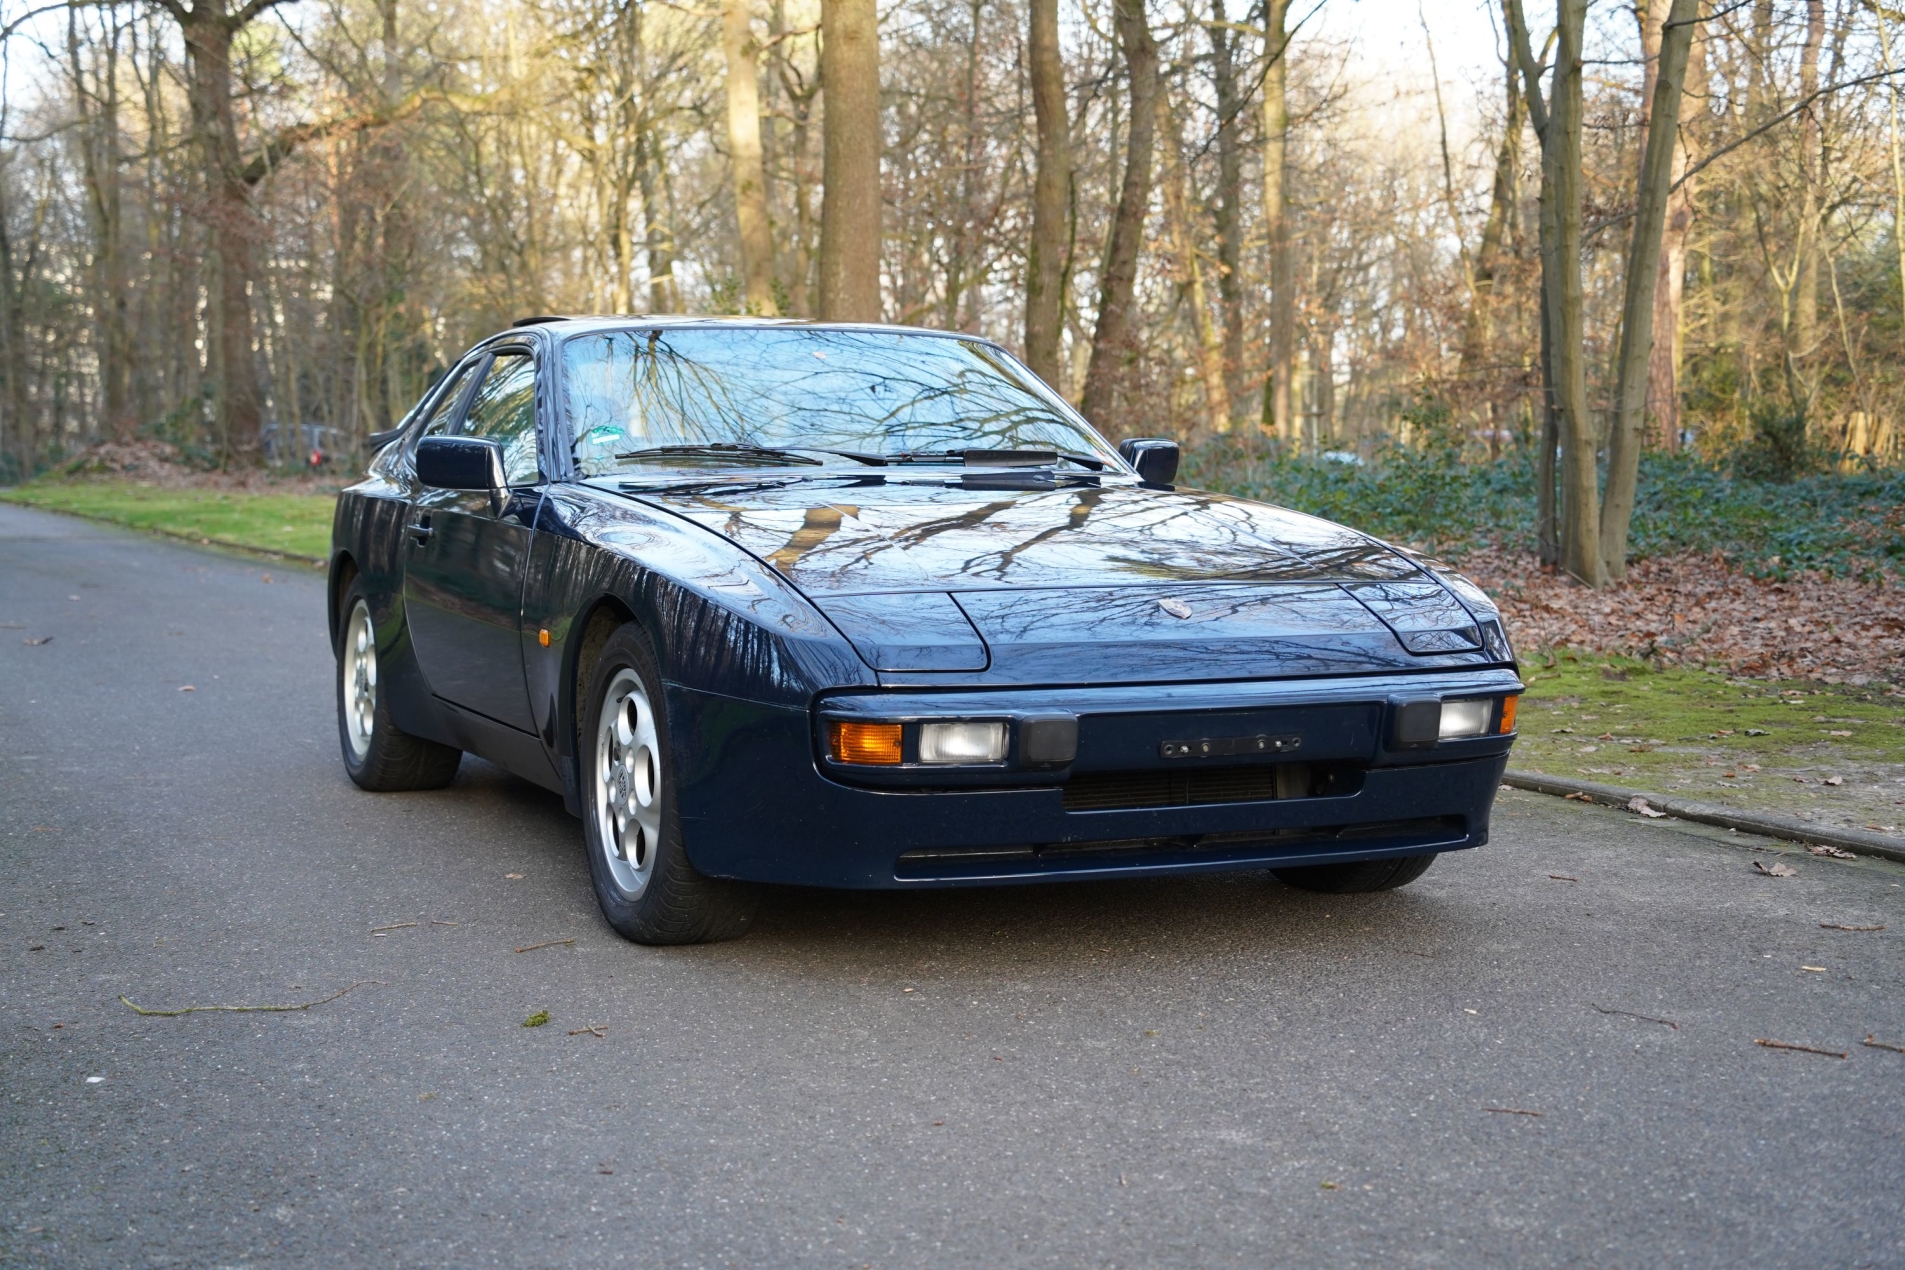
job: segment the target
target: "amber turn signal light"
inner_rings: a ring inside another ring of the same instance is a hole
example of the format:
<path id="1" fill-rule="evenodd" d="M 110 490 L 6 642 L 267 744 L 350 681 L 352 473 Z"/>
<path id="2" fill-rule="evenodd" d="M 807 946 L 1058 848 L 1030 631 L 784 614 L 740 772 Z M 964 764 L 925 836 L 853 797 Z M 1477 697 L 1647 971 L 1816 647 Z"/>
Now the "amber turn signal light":
<path id="1" fill-rule="evenodd" d="M 1499 733 L 1505 735 L 1513 732 L 1515 728 L 1519 696 L 1515 695 L 1506 696 L 1503 700 Z"/>
<path id="2" fill-rule="evenodd" d="M 830 721 L 829 726 L 829 745 L 832 758 L 837 762 L 868 765 L 897 765 L 903 763 L 902 740 L 902 725 L 897 723 L 873 723 Z"/>

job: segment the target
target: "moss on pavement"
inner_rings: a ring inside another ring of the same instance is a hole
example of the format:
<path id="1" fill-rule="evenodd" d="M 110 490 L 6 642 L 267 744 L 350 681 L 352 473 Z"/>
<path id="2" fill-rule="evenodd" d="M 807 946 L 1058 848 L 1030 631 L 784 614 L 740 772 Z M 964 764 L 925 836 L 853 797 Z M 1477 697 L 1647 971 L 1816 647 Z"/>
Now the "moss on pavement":
<path id="1" fill-rule="evenodd" d="M 1722 673 L 1563 653 L 1551 658 L 1536 654 L 1523 664 L 1524 696 L 1511 767 L 1638 788 L 1742 808 L 1758 807 L 1818 821 L 1895 833 L 1905 826 L 1905 694 L 1884 684 L 1862 688 L 1748 680 Z"/>

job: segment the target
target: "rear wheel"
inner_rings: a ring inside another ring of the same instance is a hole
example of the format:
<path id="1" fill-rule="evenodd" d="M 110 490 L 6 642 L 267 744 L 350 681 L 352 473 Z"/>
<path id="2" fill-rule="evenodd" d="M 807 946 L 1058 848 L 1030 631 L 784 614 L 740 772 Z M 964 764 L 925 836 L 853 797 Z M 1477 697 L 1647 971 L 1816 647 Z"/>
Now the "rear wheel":
<path id="1" fill-rule="evenodd" d="M 461 761 L 461 750 L 402 732 L 391 720 L 379 679 L 378 654 L 375 627 L 361 585 L 353 582 L 344 599 L 346 618 L 338 647 L 337 703 L 340 740 L 344 764 L 351 779 L 365 790 L 383 792 L 440 788 L 451 782 Z"/>
<path id="2" fill-rule="evenodd" d="M 591 671 L 579 740 L 586 840 L 593 886 L 605 917 L 618 932 L 634 942 L 655 945 L 703 942 L 738 937 L 751 925 L 756 903 L 754 887 L 705 876 L 692 868 L 683 845 L 670 768 L 667 723 L 658 674 L 642 632 L 631 623 L 610 636 Z"/>
<path id="3" fill-rule="evenodd" d="M 1395 858 L 1289 868 L 1273 870 L 1274 875 L 1286 885 L 1314 892 L 1337 894 L 1364 893 L 1395 889 L 1414 881 L 1425 873 L 1437 857 L 1434 853 Z"/>

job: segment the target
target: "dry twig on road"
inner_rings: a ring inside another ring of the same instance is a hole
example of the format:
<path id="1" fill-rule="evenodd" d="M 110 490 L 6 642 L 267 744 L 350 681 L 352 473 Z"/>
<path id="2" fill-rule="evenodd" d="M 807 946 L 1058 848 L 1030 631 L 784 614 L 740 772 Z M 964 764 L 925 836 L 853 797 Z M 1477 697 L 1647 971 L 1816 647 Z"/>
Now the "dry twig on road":
<path id="1" fill-rule="evenodd" d="M 1767 1048 L 1803 1052 L 1828 1056 L 1843 1060 L 1849 1057 L 1848 1053 L 1829 1050 L 1803 1045 L 1756 1037 L 1754 1044 Z"/>
<path id="2" fill-rule="evenodd" d="M 123 995 L 119 998 L 123 1004 L 143 1016 L 166 1017 L 176 1017 L 196 1012 L 291 1012 L 307 1010 L 315 1006 L 334 1001 L 358 987 L 368 984 L 381 984 L 382 981 L 367 980 L 354 983 L 325 998 L 297 1004 L 225 1005 L 195 1006 L 172 1010 L 149 1009 L 135 1004 Z"/>

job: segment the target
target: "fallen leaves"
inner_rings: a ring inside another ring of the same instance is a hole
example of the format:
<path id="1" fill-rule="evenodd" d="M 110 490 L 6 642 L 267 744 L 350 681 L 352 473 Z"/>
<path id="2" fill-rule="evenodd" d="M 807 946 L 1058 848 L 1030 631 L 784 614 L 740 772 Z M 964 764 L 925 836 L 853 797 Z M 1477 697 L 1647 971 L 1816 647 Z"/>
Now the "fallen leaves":
<path id="1" fill-rule="evenodd" d="M 1490 549 L 1468 553 L 1461 562 L 1464 571 L 1498 599 L 1516 644 L 1532 648 L 1566 647 L 1588 652 L 1633 655 L 1671 664 L 1723 663 L 1736 672 L 1772 678 L 1866 680 L 1896 676 L 1900 629 L 1905 629 L 1905 588 L 1809 576 L 1778 582 L 1751 578 L 1709 555 L 1651 558 L 1630 563 L 1625 579 L 1600 589 L 1583 588 L 1559 571 L 1542 568 L 1530 553 Z"/>
<path id="2" fill-rule="evenodd" d="M 520 873 L 507 873 L 504 877 L 508 880 L 521 880 L 527 875 Z"/>
<path id="3" fill-rule="evenodd" d="M 549 1012 L 545 1009 L 536 1012 L 528 1016 L 520 1026 L 526 1028 L 538 1028 L 547 1024 L 550 1020 Z"/>
<path id="4" fill-rule="evenodd" d="M 1836 775 L 1822 779 L 1821 784 L 1828 786 L 1842 786 L 1844 783 L 1844 778 Z"/>
<path id="5" fill-rule="evenodd" d="M 51 643 L 54 637 L 50 636 L 44 637 L 28 637 L 23 640 L 23 643 L 28 646 L 41 646 Z"/>
<path id="6" fill-rule="evenodd" d="M 1577 792 L 1568 793 L 1564 796 L 1565 800 L 1588 802 L 1593 802 L 1591 796 L 1584 792 Z"/>
<path id="7" fill-rule="evenodd" d="M 1753 869 L 1761 875 L 1778 878 L 1796 876 L 1796 870 L 1785 864 L 1776 862 L 1769 867 L 1756 859 L 1753 863 Z"/>
<path id="8" fill-rule="evenodd" d="M 1842 859 L 1857 859 L 1856 854 L 1833 845 L 1825 844 L 1811 844 L 1806 847 L 1808 853 L 1815 856 Z"/>
<path id="9" fill-rule="evenodd" d="M 1652 807 L 1643 796 L 1634 796 L 1626 805 L 1626 809 L 1647 818 L 1666 818 L 1667 814 Z"/>
<path id="10" fill-rule="evenodd" d="M 182 693 L 187 692 L 195 692 L 196 690 L 194 685 L 187 684 L 181 686 L 176 690 Z"/>
<path id="11" fill-rule="evenodd" d="M 1756 1037 L 1754 1043 L 1766 1048 L 1802 1052 L 1832 1057 L 1842 1060 L 1849 1058 L 1848 1053 L 1828 1050 L 1810 1046 Z"/>

